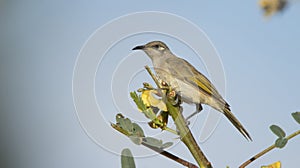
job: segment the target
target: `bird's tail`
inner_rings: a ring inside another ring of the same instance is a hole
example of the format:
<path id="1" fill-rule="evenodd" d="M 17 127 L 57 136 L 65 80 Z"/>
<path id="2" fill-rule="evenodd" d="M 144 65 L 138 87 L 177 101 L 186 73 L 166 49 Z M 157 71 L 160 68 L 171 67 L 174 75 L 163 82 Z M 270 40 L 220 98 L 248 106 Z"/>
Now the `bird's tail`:
<path id="1" fill-rule="evenodd" d="M 246 130 L 238 120 L 233 114 L 230 110 L 229 108 L 225 108 L 223 111 L 225 115 L 230 121 L 238 130 L 246 139 L 252 141 L 252 140 L 249 134 Z"/>

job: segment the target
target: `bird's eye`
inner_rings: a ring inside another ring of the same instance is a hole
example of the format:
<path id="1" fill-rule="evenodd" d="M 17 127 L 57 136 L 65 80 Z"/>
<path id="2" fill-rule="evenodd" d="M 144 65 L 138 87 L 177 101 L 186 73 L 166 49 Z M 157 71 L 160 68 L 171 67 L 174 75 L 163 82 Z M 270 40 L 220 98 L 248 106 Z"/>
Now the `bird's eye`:
<path id="1" fill-rule="evenodd" d="M 153 47 L 158 49 L 160 46 L 158 45 L 153 45 L 155 46 Z"/>
<path id="2" fill-rule="evenodd" d="M 158 50 L 162 50 L 161 51 L 165 49 L 163 46 L 156 44 L 158 45 L 155 45 L 152 47 Z"/>

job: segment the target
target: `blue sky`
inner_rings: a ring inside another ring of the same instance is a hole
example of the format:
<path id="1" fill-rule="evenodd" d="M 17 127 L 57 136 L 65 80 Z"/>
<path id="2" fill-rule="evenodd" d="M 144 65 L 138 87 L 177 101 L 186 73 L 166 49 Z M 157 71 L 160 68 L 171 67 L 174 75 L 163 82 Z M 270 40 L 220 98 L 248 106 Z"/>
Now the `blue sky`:
<path id="1" fill-rule="evenodd" d="M 88 2 L 78 1 L 69 2 L 55 1 L 0 1 L 0 65 L 1 123 L 1 154 L 4 158 L 3 167 L 77 167 L 120 167 L 120 158 L 116 153 L 126 147 L 132 148 L 133 152 L 152 153 L 142 147 L 133 145 L 130 141 L 110 128 L 109 123 L 119 111 L 139 122 L 145 121 L 142 115 L 118 109 L 118 104 L 113 104 L 112 95 L 106 87 L 112 84 L 108 81 L 112 76 L 105 73 L 117 66 L 122 60 L 122 55 L 140 56 L 138 60 L 150 63 L 146 55 L 141 52 L 132 53 L 130 50 L 136 45 L 142 44 L 154 39 L 164 40 L 174 52 L 189 61 L 206 74 L 205 63 L 193 56 L 191 50 L 171 37 L 166 37 L 159 34 L 149 34 L 126 39 L 118 43 L 108 52 L 104 61 L 106 66 L 100 66 L 95 77 L 95 90 L 98 101 L 107 104 L 102 109 L 106 127 L 104 134 L 113 132 L 113 136 L 97 137 L 103 140 L 103 144 L 96 143 L 91 134 L 85 132 L 77 117 L 73 102 L 72 83 L 73 72 L 80 50 L 97 29 L 116 18 L 136 12 L 151 11 L 168 12 L 187 19 L 204 31 L 218 52 L 225 73 L 226 85 L 224 98 L 231 104 L 232 110 L 245 126 L 253 138 L 253 142 L 247 142 L 231 125 L 223 116 L 212 136 L 206 141 L 200 144 L 214 167 L 237 166 L 272 143 L 276 138 L 269 130 L 270 124 L 279 124 L 288 134 L 300 128 L 291 118 L 290 113 L 299 110 L 300 81 L 298 68 L 300 48 L 300 36 L 299 27 L 300 5 L 296 2 L 289 5 L 287 10 L 268 19 L 264 19 L 256 1 L 225 1 L 221 2 L 207 1 L 196 1 L 192 2 L 178 1 L 133 1 L 92 1 Z M 297 158 L 299 149 L 298 136 L 282 150 L 274 150 L 248 167 L 257 167 L 280 160 L 284 167 L 294 167 L 298 163 Z M 137 167 L 150 167 L 157 166 L 182 167 L 158 155 L 151 157 L 140 157 L 136 159 Z M 181 143 L 169 150 L 193 162 L 194 160 Z M 202 128 L 196 125 L 203 122 L 209 108 L 205 105 L 205 111 L 198 116 L 192 130 L 198 137 Z M 130 85 L 128 91 L 142 84 L 139 81 L 149 80 L 147 74 L 141 71 Z M 162 134 L 164 140 L 178 142 L 175 136 Z M 160 130 L 151 130 L 147 132 L 153 135 L 160 134 Z M 125 95 L 124 104 L 133 104 Z M 113 79 L 118 84 L 123 80 Z M 95 127 L 96 132 L 104 129 Z M 138 66 L 133 62 L 132 67 Z"/>

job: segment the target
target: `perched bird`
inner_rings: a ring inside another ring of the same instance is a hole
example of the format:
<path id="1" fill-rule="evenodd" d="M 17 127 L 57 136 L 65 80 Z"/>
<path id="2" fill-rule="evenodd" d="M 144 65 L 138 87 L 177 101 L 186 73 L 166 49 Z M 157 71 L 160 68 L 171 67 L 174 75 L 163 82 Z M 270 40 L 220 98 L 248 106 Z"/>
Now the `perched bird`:
<path id="1" fill-rule="evenodd" d="M 160 41 L 153 41 L 143 45 L 134 47 L 132 50 L 142 50 L 151 58 L 157 77 L 161 80 L 165 82 L 174 89 L 176 93 L 180 95 L 182 101 L 189 104 L 196 104 L 197 110 L 195 114 L 203 109 L 202 108 L 201 104 L 205 104 L 210 106 L 224 114 L 246 139 L 252 140 L 249 134 L 246 130 L 238 120 L 232 113 L 229 105 L 222 97 L 218 92 L 211 82 L 202 74 L 193 67 L 190 63 L 183 59 L 178 57 L 172 53 L 166 44 Z"/>

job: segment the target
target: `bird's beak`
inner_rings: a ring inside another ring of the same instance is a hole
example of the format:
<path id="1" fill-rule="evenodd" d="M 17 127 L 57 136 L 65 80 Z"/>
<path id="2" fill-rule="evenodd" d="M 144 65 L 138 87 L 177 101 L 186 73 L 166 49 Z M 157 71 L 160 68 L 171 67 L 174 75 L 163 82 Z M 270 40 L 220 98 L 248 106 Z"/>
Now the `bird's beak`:
<path id="1" fill-rule="evenodd" d="M 132 49 L 133 50 L 142 50 L 146 47 L 143 45 L 141 46 L 137 46 Z"/>

